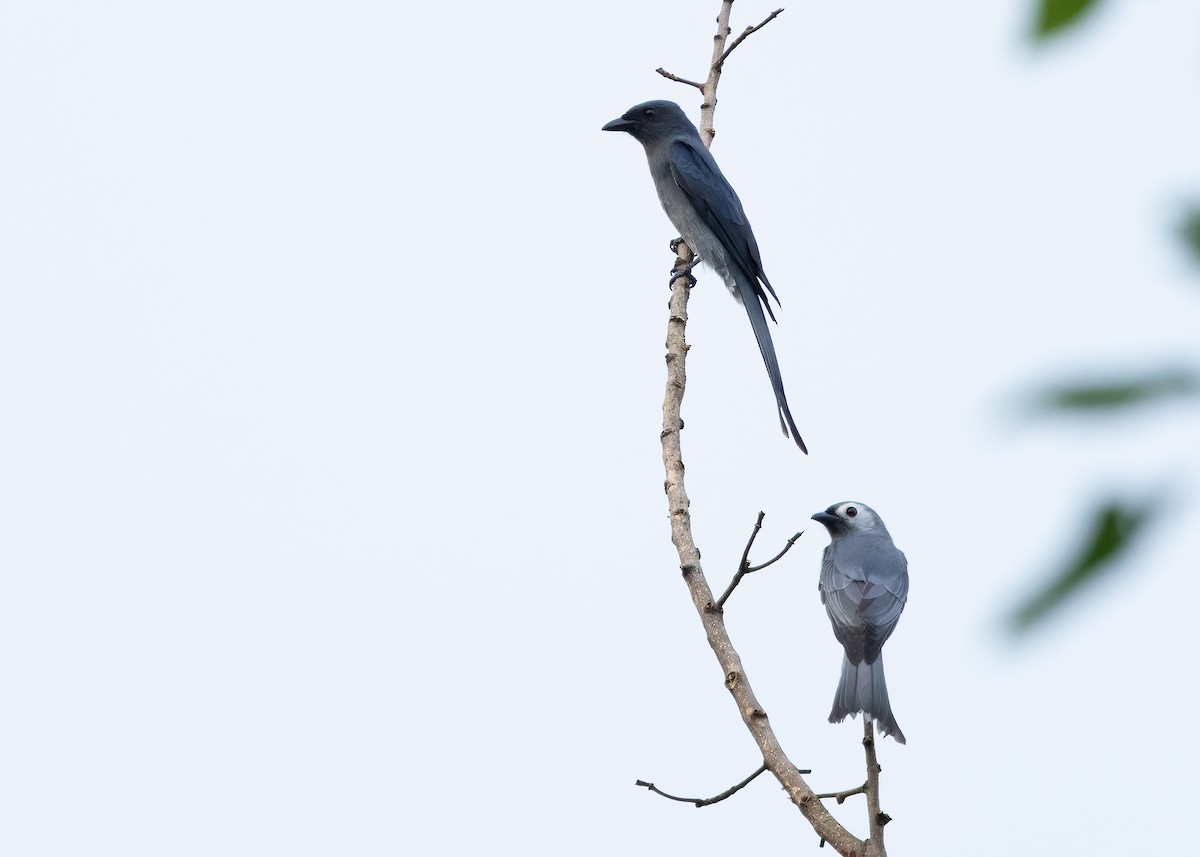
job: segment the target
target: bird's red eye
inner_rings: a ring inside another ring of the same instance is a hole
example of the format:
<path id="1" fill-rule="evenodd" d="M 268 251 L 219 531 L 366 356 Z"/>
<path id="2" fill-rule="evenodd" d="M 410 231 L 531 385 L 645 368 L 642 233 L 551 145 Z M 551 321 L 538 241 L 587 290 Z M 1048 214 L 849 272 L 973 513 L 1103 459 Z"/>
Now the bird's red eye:
<path id="1" fill-rule="evenodd" d="M 858 513 L 857 507 L 852 506 L 848 506 L 845 511 L 847 517 L 855 517 Z"/>

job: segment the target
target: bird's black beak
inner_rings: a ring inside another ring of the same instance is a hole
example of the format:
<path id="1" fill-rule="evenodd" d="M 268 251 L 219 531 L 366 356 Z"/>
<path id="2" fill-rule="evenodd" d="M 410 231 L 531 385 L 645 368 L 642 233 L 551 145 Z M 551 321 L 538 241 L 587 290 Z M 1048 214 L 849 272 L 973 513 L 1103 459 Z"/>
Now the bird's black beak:
<path id="1" fill-rule="evenodd" d="M 835 516 L 825 511 L 821 511 L 812 515 L 811 519 L 819 522 L 828 528 L 831 524 L 835 524 L 839 521 Z"/>
<path id="2" fill-rule="evenodd" d="M 629 132 L 637 123 L 622 117 L 612 120 L 603 126 L 601 130 L 608 131 L 622 131 Z"/>

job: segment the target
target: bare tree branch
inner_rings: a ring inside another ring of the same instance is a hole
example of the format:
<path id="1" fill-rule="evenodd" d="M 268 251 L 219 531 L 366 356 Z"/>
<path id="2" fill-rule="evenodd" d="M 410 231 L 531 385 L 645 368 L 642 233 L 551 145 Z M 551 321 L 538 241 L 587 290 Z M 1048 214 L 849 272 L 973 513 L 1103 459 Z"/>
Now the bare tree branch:
<path id="1" fill-rule="evenodd" d="M 725 676 L 725 684 L 733 697 L 744 722 L 761 750 L 765 764 L 818 833 L 842 855 L 866 855 L 865 843 L 848 832 L 828 811 L 784 752 L 761 705 L 757 701 L 738 655 L 729 638 L 721 611 L 708 609 L 714 598 L 704 576 L 697 548 L 692 533 L 680 438 L 682 423 L 680 412 L 686 383 L 686 339 L 687 305 L 691 292 L 689 288 L 675 288 L 671 294 L 667 339 L 667 379 L 663 410 L 662 450 L 672 535 L 680 560 L 680 567 L 710 644 Z M 693 256 L 685 244 L 679 244 L 679 263 L 686 265 Z"/>
<path id="2" fill-rule="evenodd" d="M 679 797 L 671 795 L 657 788 L 653 783 L 637 780 L 634 784 L 646 788 L 650 791 L 670 800 L 691 803 L 698 808 L 708 806 L 723 801 L 739 791 L 767 770 L 767 766 L 763 764 L 753 773 L 742 781 L 723 792 L 713 797 L 704 799 Z"/>
<path id="3" fill-rule="evenodd" d="M 822 799 L 835 799 L 840 806 L 848 797 L 858 794 L 865 793 L 868 785 L 864 784 L 854 788 L 839 792 L 823 793 L 816 796 Z"/>
<path id="4" fill-rule="evenodd" d="M 791 549 L 803 532 L 798 532 L 790 538 L 781 551 L 768 561 L 756 566 L 749 566 L 749 554 L 753 544 L 761 528 L 765 513 L 760 511 L 751 535 L 744 550 L 738 570 L 726 590 L 713 607 L 718 610 L 723 609 L 724 604 L 745 575 L 761 570 L 773 564 L 783 557 Z"/>
<path id="5" fill-rule="evenodd" d="M 880 810 L 879 774 L 881 769 L 876 758 L 876 746 L 873 722 L 864 715 L 864 733 L 863 744 L 865 749 L 867 773 L 866 792 L 868 807 L 869 833 L 868 843 L 875 848 L 874 854 L 886 855 L 883 839 L 883 827 L 892 819 Z"/>
<path id="6" fill-rule="evenodd" d="M 863 785 L 840 792 L 823 793 L 816 796 L 822 799 L 835 799 L 840 806 L 848 797 L 858 794 L 865 794 L 867 799 L 869 824 L 868 853 L 886 857 L 882 828 L 891 820 L 890 816 L 880 811 L 879 784 L 879 774 L 881 769 L 876 759 L 874 730 L 872 721 L 864 718 L 864 734 L 863 743 L 866 755 L 867 773 L 867 780 Z"/>
<path id="7" fill-rule="evenodd" d="M 746 571 L 746 573 L 753 573 L 765 569 L 779 560 L 789 551 L 803 534 L 802 530 L 790 537 L 784 547 L 773 557 L 769 560 L 759 565 L 750 567 Z"/>
<path id="8" fill-rule="evenodd" d="M 703 92 L 704 84 L 697 82 L 685 79 L 671 73 L 660 67 L 655 70 L 662 76 L 673 81 L 695 87 Z"/>
<path id="9" fill-rule="evenodd" d="M 717 100 L 716 91 L 725 60 L 746 38 L 764 27 L 784 11 L 782 7 L 777 9 L 757 25 L 748 27 L 726 48 L 726 42 L 732 31 L 729 24 L 733 0 L 723 0 L 717 19 L 717 31 L 714 37 L 714 48 L 706 80 L 702 83 L 677 76 L 660 67 L 655 71 L 667 79 L 699 89 L 703 96 L 701 119 L 699 130 L 706 146 L 710 145 L 715 134 L 714 117 Z"/>
<path id="10" fill-rule="evenodd" d="M 723 53 L 718 61 L 718 64 L 723 63 L 734 50 L 750 35 L 756 32 L 764 27 L 784 11 L 782 7 L 773 12 L 758 25 L 746 28 L 743 32 Z"/>
<path id="11" fill-rule="evenodd" d="M 749 554 L 756 539 L 759 532 L 761 531 L 762 523 L 765 518 L 765 512 L 761 511 L 758 514 L 757 519 L 742 555 L 739 568 L 749 568 Z"/>
<path id="12" fill-rule="evenodd" d="M 686 325 L 690 288 L 674 288 L 671 295 L 666 347 L 667 378 L 663 409 L 662 449 L 672 540 L 678 552 L 682 574 L 710 645 L 725 676 L 725 681 L 746 726 L 762 752 L 764 766 L 772 773 L 824 843 L 829 842 L 838 853 L 847 857 L 885 857 L 882 830 L 886 818 L 878 809 L 878 765 L 875 761 L 873 727 L 868 721 L 868 801 L 871 814 L 871 835 L 866 841 L 856 838 L 835 819 L 783 750 L 765 712 L 757 700 L 724 623 L 723 610 L 713 608 L 713 596 L 702 569 L 699 552 L 692 533 L 680 434 L 683 427 L 681 409 L 686 383 Z M 733 0 L 722 0 L 708 79 L 701 88 L 703 95 L 700 130 L 705 146 L 710 146 L 715 133 L 713 119 L 717 102 L 716 91 L 724 60 L 732 49 L 779 14 L 778 10 L 756 27 L 747 29 L 727 51 L 726 43 L 730 34 L 729 19 Z M 694 259 L 691 249 L 681 241 L 676 247 L 678 257 L 674 270 L 682 270 Z M 674 283 L 687 282 L 683 277 L 675 277 Z M 795 536 L 780 556 L 795 542 Z"/>
<path id="13" fill-rule="evenodd" d="M 703 98 L 701 109 L 700 133 L 706 147 L 710 147 L 715 134 L 714 120 L 717 101 L 716 92 L 722 69 L 721 59 L 724 53 L 726 41 L 731 32 L 729 23 L 733 0 L 723 0 L 716 21 L 718 30 L 714 36 L 713 52 L 708 75 L 702 89 Z"/>
<path id="14" fill-rule="evenodd" d="M 820 836 L 827 841 L 842 855 L 868 855 L 865 842 L 853 836 L 830 814 L 784 752 L 762 707 L 756 699 L 739 657 L 729 638 L 722 612 L 708 609 L 714 598 L 705 578 L 691 528 L 688 498 L 684 481 L 685 469 L 681 454 L 680 433 L 682 426 L 680 411 L 686 383 L 686 355 L 688 348 L 685 337 L 689 288 L 676 288 L 671 296 L 667 338 L 667 377 L 663 429 L 661 437 L 672 537 L 679 556 L 681 571 L 711 647 L 725 676 L 725 681 L 745 724 L 762 752 L 765 764 Z"/>

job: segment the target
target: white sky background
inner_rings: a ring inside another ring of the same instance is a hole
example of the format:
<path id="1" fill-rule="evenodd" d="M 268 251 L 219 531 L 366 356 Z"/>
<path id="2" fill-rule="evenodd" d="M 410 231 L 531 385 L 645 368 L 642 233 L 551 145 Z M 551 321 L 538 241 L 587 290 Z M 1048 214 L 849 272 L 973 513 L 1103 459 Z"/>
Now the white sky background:
<path id="1" fill-rule="evenodd" d="M 696 3 L 7 3 L 0 19 L 0 394 L 0 852 L 16 855 L 521 854 L 818 853 L 812 830 L 766 777 L 729 802 L 700 812 L 633 787 L 638 776 L 688 796 L 716 794 L 759 764 L 692 610 L 669 539 L 659 445 L 670 228 L 656 201 L 639 145 L 599 127 L 642 99 L 672 97 L 698 116 L 697 94 L 652 72 L 703 77 L 718 2 Z M 786 748 L 820 791 L 852 787 L 863 779 L 859 723 L 825 723 L 841 657 L 815 591 L 824 531 L 807 518 L 836 500 L 861 499 L 878 509 L 911 562 L 911 602 L 887 653 L 889 687 L 909 745 L 880 744 L 889 848 L 896 854 L 1030 854 L 1135 854 L 1174 848 L 1193 807 L 1197 521 L 1197 412 L 1168 407 L 1103 428 L 1023 425 L 1012 416 L 1021 392 L 1072 373 L 1198 360 L 1200 290 L 1171 232 L 1183 202 L 1200 188 L 1200 10 L 1194 2 L 1114 3 L 1078 36 L 1036 53 L 1023 40 L 1032 2 L 795 5 L 735 53 L 722 84 L 715 155 L 743 198 L 783 304 L 775 339 L 808 458 L 779 435 L 767 380 L 744 313 L 707 271 L 693 295 L 684 446 L 696 533 L 713 588 L 725 586 L 759 509 L 767 512 L 760 559 L 805 528 L 788 559 L 742 585 L 726 611 L 734 642 Z M 1094 501 L 1121 487 L 1164 494 L 1172 509 L 1128 568 L 1045 631 L 1016 647 L 1000 632 L 1004 615 L 1068 551 Z M 761 20 L 774 5 L 741 0 L 734 30 Z M 861 798 L 837 812 L 864 833 Z"/>

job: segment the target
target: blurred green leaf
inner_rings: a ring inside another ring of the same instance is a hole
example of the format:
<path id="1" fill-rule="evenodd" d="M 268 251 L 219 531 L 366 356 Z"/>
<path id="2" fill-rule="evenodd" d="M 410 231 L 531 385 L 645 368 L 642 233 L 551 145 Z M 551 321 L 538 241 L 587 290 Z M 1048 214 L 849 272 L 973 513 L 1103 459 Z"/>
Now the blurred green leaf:
<path id="1" fill-rule="evenodd" d="M 1190 251 L 1194 262 L 1200 263 L 1200 208 L 1195 208 L 1185 214 L 1180 227 L 1180 234 L 1185 244 Z"/>
<path id="2" fill-rule="evenodd" d="M 1165 369 L 1159 372 L 1132 379 L 1079 383 L 1050 388 L 1035 395 L 1031 404 L 1033 410 L 1041 412 L 1083 412 L 1112 411 L 1162 400 L 1200 395 L 1200 374 L 1191 369 Z"/>
<path id="3" fill-rule="evenodd" d="M 1060 31 L 1079 22 L 1083 15 L 1098 4 L 1098 0 L 1039 0 L 1037 15 L 1034 25 L 1032 36 L 1035 41 L 1044 40 L 1060 33 Z"/>
<path id="4" fill-rule="evenodd" d="M 1115 561 L 1127 552 L 1134 540 L 1158 512 L 1149 501 L 1140 505 L 1124 504 L 1117 499 L 1102 506 L 1094 513 L 1090 531 L 1083 540 L 1074 558 L 1038 592 L 1014 612 L 1010 620 L 1013 632 L 1026 632 L 1080 591 L 1081 587 L 1092 582 L 1103 572 L 1112 568 Z"/>

